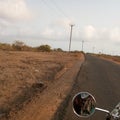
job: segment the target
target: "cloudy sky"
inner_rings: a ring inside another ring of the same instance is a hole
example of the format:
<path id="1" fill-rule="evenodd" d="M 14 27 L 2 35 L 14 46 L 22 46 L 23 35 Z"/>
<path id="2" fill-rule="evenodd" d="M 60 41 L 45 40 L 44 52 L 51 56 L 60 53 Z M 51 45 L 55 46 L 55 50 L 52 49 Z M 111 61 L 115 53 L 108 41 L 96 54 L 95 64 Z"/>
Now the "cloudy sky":
<path id="1" fill-rule="evenodd" d="M 120 55 L 120 4 L 120 0 L 0 0 L 0 42 L 7 43 L 12 43 L 16 40 L 20 40 L 31 46 L 38 46 L 42 44 L 48 44 L 52 46 L 52 48 L 61 48 L 68 51 L 69 44 L 70 28 L 70 24 L 76 24 L 73 28 L 73 33 L 71 50 L 81 50 L 82 44 L 83 39 L 84 41 L 84 51 L 89 52 L 103 52 L 109 54 L 116 54 Z"/>

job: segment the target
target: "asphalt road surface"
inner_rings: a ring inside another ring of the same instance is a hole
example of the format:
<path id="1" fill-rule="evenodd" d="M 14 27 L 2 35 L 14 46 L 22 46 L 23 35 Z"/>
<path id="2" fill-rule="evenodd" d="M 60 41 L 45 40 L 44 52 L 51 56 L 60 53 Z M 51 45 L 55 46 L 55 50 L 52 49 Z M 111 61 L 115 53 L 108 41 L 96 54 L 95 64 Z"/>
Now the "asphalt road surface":
<path id="1" fill-rule="evenodd" d="M 100 59 L 100 58 L 89 55 L 86 55 L 86 60 L 82 66 L 75 83 L 71 92 L 70 95 L 69 103 L 68 104 L 64 111 L 65 116 L 61 118 L 61 116 L 57 117 L 57 120 L 59 119 L 70 120 L 105 120 L 106 114 L 102 112 L 98 111 L 96 111 L 94 115 L 89 118 L 80 118 L 76 116 L 73 112 L 72 107 L 72 97 L 77 93 L 81 91 L 86 91 L 91 93 L 95 98 L 97 102 L 97 107 L 99 107 L 111 111 L 118 102 L 120 102 L 120 65 L 114 63 L 106 60 Z"/>

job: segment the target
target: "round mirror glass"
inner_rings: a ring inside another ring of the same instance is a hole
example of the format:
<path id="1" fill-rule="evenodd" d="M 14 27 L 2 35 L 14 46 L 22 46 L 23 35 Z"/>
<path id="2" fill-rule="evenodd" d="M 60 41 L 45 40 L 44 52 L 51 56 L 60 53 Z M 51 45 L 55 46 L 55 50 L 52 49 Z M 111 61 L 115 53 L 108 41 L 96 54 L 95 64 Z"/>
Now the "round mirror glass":
<path id="1" fill-rule="evenodd" d="M 73 107 L 74 114 L 75 113 L 77 116 L 82 117 L 89 117 L 95 112 L 96 102 L 95 98 L 89 93 L 87 92 L 81 92 L 77 94 L 73 97 L 72 103 Z"/>

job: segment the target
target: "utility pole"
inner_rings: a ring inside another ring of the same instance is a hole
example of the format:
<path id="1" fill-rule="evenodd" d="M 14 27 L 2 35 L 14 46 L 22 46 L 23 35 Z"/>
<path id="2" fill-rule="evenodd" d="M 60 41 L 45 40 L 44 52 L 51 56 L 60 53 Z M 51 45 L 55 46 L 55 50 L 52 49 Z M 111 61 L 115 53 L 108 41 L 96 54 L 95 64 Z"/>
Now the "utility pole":
<path id="1" fill-rule="evenodd" d="M 70 36 L 69 49 L 69 53 L 71 49 L 71 45 L 72 35 L 73 26 L 75 25 L 71 24 L 70 26 L 71 28 L 70 32 Z"/>
<path id="2" fill-rule="evenodd" d="M 82 40 L 82 50 L 83 52 L 84 44 L 84 40 Z"/>
<path id="3" fill-rule="evenodd" d="M 94 53 L 95 47 L 93 47 L 93 55 Z"/>

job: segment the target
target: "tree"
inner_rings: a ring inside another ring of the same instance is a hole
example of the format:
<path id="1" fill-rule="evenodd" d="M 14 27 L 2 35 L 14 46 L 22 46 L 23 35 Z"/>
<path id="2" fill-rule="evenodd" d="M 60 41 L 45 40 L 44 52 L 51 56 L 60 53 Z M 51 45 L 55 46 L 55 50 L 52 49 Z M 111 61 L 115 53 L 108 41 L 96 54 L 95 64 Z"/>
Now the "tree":
<path id="1" fill-rule="evenodd" d="M 12 50 L 12 48 L 10 44 L 4 43 L 0 43 L 0 49 L 3 50 L 9 50 L 7 51 Z"/>
<path id="2" fill-rule="evenodd" d="M 42 45 L 38 47 L 37 48 L 38 51 L 46 52 L 50 52 L 51 50 L 51 46 L 47 45 Z"/>
<path id="3" fill-rule="evenodd" d="M 54 51 L 62 52 L 63 50 L 61 48 L 58 48 L 54 49 Z"/>
<path id="4" fill-rule="evenodd" d="M 12 49 L 19 50 L 23 50 L 21 49 L 25 46 L 24 42 L 20 41 L 15 41 L 12 46 L 14 48 Z"/>

